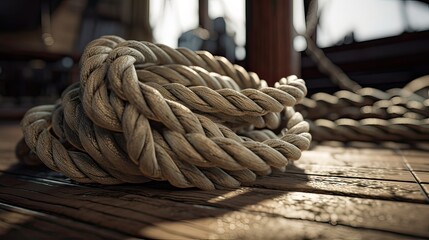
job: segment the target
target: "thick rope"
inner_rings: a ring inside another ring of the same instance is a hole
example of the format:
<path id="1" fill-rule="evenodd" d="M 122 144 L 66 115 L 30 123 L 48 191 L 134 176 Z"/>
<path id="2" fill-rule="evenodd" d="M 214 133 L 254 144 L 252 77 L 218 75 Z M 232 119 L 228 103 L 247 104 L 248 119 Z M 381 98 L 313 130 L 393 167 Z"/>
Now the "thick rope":
<path id="1" fill-rule="evenodd" d="M 414 92 L 409 91 L 410 86 L 417 85 L 429 87 L 429 76 L 425 76 L 417 79 L 409 83 L 405 88 L 399 89 L 392 89 L 385 92 L 371 88 L 364 88 L 360 89 L 355 93 L 344 90 L 336 92 L 332 95 L 324 93 L 318 93 L 304 100 L 297 108 L 305 117 L 310 122 L 313 139 L 317 141 L 325 141 L 329 140 L 346 141 L 387 141 L 404 142 L 413 144 L 426 141 L 429 141 L 429 99 L 422 94 L 418 94 L 417 92 L 425 89 L 413 89 Z"/>
<path id="2" fill-rule="evenodd" d="M 232 64 L 222 57 L 216 57 L 207 52 L 194 52 L 183 48 L 173 49 L 164 45 L 133 41 L 126 41 L 116 36 L 106 36 L 89 43 L 81 57 L 81 81 L 64 90 L 60 104 L 35 107 L 28 111 L 21 122 L 25 141 L 29 148 L 44 164 L 76 181 L 84 183 L 118 184 L 126 182 L 139 183 L 151 180 L 166 181 L 180 188 L 196 187 L 208 190 L 217 187 L 238 187 L 241 183 L 254 181 L 257 175 L 267 175 L 274 169 L 284 171 L 288 162 L 299 159 L 301 152 L 310 146 L 309 124 L 292 107 L 304 98 L 307 90 L 304 81 L 293 76 L 281 79 L 274 88 L 269 86 L 254 73 L 249 73 L 240 66 Z"/>

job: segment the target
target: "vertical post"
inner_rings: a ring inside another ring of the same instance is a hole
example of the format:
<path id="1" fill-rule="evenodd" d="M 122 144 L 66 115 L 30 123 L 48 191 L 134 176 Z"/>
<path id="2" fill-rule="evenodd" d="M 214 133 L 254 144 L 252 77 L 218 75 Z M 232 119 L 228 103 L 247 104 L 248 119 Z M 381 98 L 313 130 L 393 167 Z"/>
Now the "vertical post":
<path id="1" fill-rule="evenodd" d="M 130 0 L 126 1 L 121 1 L 118 5 L 122 4 L 122 16 L 121 14 L 122 21 L 126 27 L 126 38 L 133 39 L 148 41 L 153 41 L 153 36 L 152 29 L 150 25 L 149 14 L 150 3 L 149 0 Z"/>
<path id="2" fill-rule="evenodd" d="M 211 21 L 209 17 L 208 6 L 208 0 L 199 0 L 199 25 L 200 27 L 208 30 L 211 31 L 212 26 L 211 25 Z"/>
<path id="3" fill-rule="evenodd" d="M 300 74 L 300 54 L 293 49 L 293 40 L 295 33 L 293 26 L 293 0 L 272 0 L 268 1 L 252 0 L 247 0 L 246 5 L 247 38 L 246 43 L 247 67 L 252 71 L 256 72 L 261 78 L 266 80 L 271 86 L 281 78 L 292 74 L 296 75 Z"/>

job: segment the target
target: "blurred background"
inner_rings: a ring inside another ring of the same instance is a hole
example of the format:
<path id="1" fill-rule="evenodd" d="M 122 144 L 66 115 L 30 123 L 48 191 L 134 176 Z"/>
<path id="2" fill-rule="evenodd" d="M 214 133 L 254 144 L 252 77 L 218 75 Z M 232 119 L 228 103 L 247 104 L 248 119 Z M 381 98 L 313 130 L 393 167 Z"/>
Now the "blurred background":
<path id="1" fill-rule="evenodd" d="M 306 31 L 305 16 L 310 2 L 306 0 L 274 0 L 270 1 L 248 0 L 31 0 L 0 0 L 0 119 L 19 119 L 29 107 L 41 104 L 54 103 L 66 86 L 79 79 L 79 58 L 86 44 L 99 36 L 113 34 L 128 39 L 151 41 L 175 47 L 186 47 L 194 50 L 203 49 L 222 56 L 257 73 L 271 84 L 277 81 L 283 76 L 294 74 L 306 80 L 310 94 L 320 91 L 330 93 L 339 90 L 306 54 L 306 41 L 302 35 Z M 319 20 L 314 39 L 332 61 L 345 71 L 351 78 L 365 87 L 370 86 L 384 90 L 395 87 L 401 87 L 416 78 L 429 73 L 429 0 L 319 0 L 318 4 Z"/>

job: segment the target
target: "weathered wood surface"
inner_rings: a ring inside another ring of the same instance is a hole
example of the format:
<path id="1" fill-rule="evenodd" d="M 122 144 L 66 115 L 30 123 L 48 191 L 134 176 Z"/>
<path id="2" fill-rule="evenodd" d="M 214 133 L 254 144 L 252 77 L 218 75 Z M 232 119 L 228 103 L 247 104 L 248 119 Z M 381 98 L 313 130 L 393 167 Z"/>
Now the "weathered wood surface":
<path id="1" fill-rule="evenodd" d="M 165 183 L 151 183 L 140 185 L 129 184 L 117 186 L 83 185 L 75 183 L 59 174 L 42 167 L 28 167 L 19 165 L 14 155 L 14 147 L 21 134 L 16 124 L 2 124 L 0 128 L 0 239 L 59 239 L 63 238 L 98 239 L 150 238 L 159 239 L 220 239 L 231 238 L 264 239 L 429 239 L 429 204 L 427 194 L 429 190 L 427 164 L 429 153 L 409 150 L 339 148 L 320 146 L 303 154 L 302 159 L 298 161 L 285 172 L 262 178 L 241 188 L 210 191 L 191 189 L 177 189 Z"/>

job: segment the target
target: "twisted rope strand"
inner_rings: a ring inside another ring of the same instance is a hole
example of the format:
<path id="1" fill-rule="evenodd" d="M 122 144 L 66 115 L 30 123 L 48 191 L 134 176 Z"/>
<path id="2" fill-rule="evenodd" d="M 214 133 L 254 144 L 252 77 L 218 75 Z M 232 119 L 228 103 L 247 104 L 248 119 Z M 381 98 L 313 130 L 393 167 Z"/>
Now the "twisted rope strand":
<path id="1" fill-rule="evenodd" d="M 311 130 L 314 140 L 319 141 L 330 141 L 334 140 L 346 142 L 349 141 L 391 141 L 412 143 L 414 145 L 422 145 L 418 142 L 429 141 L 429 106 L 428 96 L 424 96 L 424 92 L 429 86 L 429 76 L 425 76 L 412 81 L 402 89 L 391 89 L 385 92 L 376 89 L 368 88 L 363 88 L 354 93 L 344 90 L 339 91 L 331 95 L 324 93 L 318 93 L 304 100 L 296 107 L 298 111 L 302 112 L 311 126 Z M 414 89 L 413 92 L 407 89 Z"/>
<path id="2" fill-rule="evenodd" d="M 63 94 L 61 104 L 35 107 L 27 112 L 21 123 L 27 145 L 48 167 L 65 175 L 76 181 L 85 183 L 94 182 L 103 184 L 140 183 L 152 180 L 167 181 L 180 188 L 196 187 L 207 190 L 217 187 L 238 187 L 240 183 L 254 181 L 257 175 L 267 175 L 274 169 L 284 171 L 288 162 L 299 159 L 301 152 L 309 147 L 311 139 L 309 127 L 300 113 L 294 111 L 293 106 L 303 99 L 307 91 L 304 81 L 293 76 L 282 79 L 274 87 L 267 87 L 266 82 L 239 66 L 232 64 L 224 58 L 214 56 L 207 52 L 193 52 L 187 49 L 173 49 L 161 44 L 124 40 L 114 36 L 105 36 L 88 44 L 81 58 L 81 82 L 68 87 Z M 277 130 L 279 136 L 267 128 Z"/>

